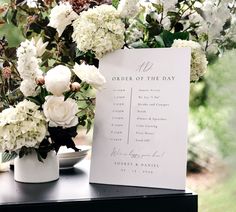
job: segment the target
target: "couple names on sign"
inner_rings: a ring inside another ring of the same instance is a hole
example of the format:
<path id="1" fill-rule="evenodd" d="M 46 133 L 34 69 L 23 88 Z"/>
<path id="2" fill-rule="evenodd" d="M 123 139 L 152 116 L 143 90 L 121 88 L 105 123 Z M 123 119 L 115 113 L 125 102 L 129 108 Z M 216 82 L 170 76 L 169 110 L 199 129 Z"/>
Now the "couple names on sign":
<path id="1" fill-rule="evenodd" d="M 97 183 L 166 188 L 173 189 L 185 189 L 186 167 L 186 153 L 188 114 L 190 63 L 191 51 L 187 48 L 167 48 L 165 49 L 143 49 L 119 50 L 104 57 L 100 62 L 100 71 L 105 77 L 107 81 L 104 89 L 97 93 L 96 110 L 91 163 L 90 182 Z"/>

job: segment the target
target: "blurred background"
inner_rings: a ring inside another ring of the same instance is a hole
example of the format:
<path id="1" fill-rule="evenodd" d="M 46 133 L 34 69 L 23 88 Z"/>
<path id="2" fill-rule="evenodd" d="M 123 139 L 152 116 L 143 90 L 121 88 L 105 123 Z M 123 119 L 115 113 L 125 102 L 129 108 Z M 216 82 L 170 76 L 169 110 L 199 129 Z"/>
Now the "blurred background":
<path id="1" fill-rule="evenodd" d="M 232 50 L 225 53 L 220 57 L 211 61 L 208 68 L 208 72 L 200 82 L 191 84 L 189 122 L 187 182 L 187 187 L 199 195 L 199 211 L 206 212 L 236 212 L 236 206 L 235 202 L 236 196 L 236 108 L 236 51 Z M 0 37 L 5 35 L 8 41 L 10 46 L 17 46 L 23 38 L 20 35 L 20 30 L 10 24 L 0 25 Z M 92 130 L 87 134 L 85 129 L 79 129 L 80 133 L 77 142 L 91 145 L 93 132 Z M 1 5 L 4 1 L 0 0 Z"/>

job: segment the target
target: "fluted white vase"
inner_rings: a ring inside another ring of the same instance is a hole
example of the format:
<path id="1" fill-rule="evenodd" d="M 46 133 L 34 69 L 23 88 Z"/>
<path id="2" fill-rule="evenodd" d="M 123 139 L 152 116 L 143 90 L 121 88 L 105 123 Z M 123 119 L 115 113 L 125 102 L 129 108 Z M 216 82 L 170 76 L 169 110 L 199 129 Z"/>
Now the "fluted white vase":
<path id="1" fill-rule="evenodd" d="M 14 177 L 15 181 L 19 182 L 28 183 L 42 183 L 54 181 L 58 179 L 59 179 L 59 161 L 55 151 L 53 151 L 49 152 L 46 159 L 41 162 L 37 159 L 37 154 L 34 150 L 31 154 L 26 155 L 21 158 L 17 157 L 14 161 Z"/>

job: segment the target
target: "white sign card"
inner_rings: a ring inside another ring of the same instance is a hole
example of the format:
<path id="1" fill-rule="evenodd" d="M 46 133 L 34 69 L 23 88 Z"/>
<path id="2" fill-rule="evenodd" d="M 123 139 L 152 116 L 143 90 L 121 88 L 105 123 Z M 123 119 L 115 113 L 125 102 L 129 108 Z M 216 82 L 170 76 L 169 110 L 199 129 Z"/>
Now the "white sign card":
<path id="1" fill-rule="evenodd" d="M 190 72 L 191 49 L 187 48 L 158 48 L 156 49 L 141 49 L 119 50 L 106 56 L 100 60 L 100 71 L 105 77 L 107 81 L 105 88 L 97 93 L 94 132 L 92 147 L 92 153 L 90 173 L 90 183 L 97 183 L 149 187 L 185 190 L 187 150 L 187 133 L 189 98 Z"/>

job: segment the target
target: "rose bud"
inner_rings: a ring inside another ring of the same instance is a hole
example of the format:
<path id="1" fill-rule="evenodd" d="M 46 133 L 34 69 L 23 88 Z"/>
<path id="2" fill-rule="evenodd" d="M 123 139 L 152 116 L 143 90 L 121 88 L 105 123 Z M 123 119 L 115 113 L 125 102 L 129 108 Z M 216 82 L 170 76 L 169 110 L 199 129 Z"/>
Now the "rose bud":
<path id="1" fill-rule="evenodd" d="M 36 84 L 41 86 L 42 85 L 46 84 L 45 83 L 45 80 L 43 76 L 39 76 L 41 77 L 37 77 L 36 80 Z"/>
<path id="2" fill-rule="evenodd" d="M 2 73 L 2 77 L 5 79 L 10 79 L 11 75 L 12 72 L 10 67 L 8 66 L 4 67 L 3 66 Z"/>
<path id="3" fill-rule="evenodd" d="M 75 91 L 73 92 L 79 91 L 81 87 L 79 83 L 78 82 L 75 82 L 71 83 L 70 87 L 71 91 Z"/>

